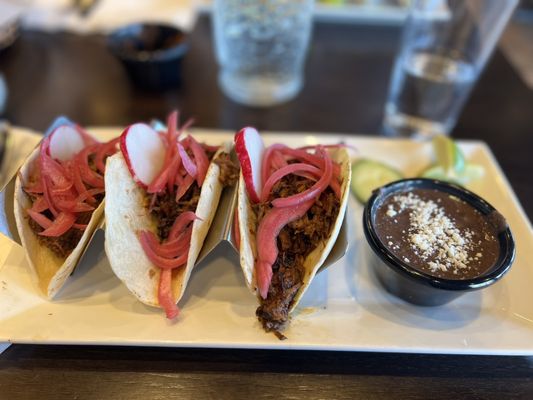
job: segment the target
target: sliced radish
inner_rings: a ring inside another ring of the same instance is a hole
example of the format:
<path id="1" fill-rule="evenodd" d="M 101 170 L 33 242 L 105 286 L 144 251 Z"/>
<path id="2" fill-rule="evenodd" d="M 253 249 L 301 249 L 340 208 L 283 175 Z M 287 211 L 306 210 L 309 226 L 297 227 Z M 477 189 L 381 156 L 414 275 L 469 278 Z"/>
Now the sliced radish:
<path id="1" fill-rule="evenodd" d="M 130 172 L 134 180 L 140 185 L 145 188 L 150 184 L 159 173 L 163 167 L 166 153 L 166 148 L 165 144 L 158 133 L 148 125 L 139 123 L 128 126 L 122 134 L 120 140 L 120 147 L 125 159 Z"/>
<path id="2" fill-rule="evenodd" d="M 263 141 L 257 130 L 252 127 L 245 127 L 236 134 L 234 139 L 236 152 L 240 163 L 245 184 L 248 194 L 252 202 L 256 203 L 260 202 L 262 184 L 261 171 L 261 167 L 264 150 L 265 150 Z"/>
<path id="3" fill-rule="evenodd" d="M 70 159 L 79 152 L 86 146 L 84 138 L 75 127 L 68 125 L 62 125 L 55 129 L 50 136 L 49 153 L 52 158 L 61 161 L 66 161 Z"/>

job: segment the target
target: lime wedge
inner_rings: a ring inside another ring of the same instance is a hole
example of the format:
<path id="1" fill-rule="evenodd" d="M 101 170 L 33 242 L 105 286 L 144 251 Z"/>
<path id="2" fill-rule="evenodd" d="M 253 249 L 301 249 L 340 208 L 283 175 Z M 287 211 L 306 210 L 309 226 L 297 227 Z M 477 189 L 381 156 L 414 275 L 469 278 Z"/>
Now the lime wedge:
<path id="1" fill-rule="evenodd" d="M 461 174 L 465 168 L 465 158 L 463 153 L 454 141 L 445 135 L 437 135 L 433 138 L 432 142 L 436 157 L 436 164 L 440 166 L 449 174 L 453 172 Z"/>
<path id="2" fill-rule="evenodd" d="M 453 170 L 447 171 L 440 165 L 434 165 L 423 171 L 420 176 L 425 178 L 442 180 L 451 182 L 456 183 L 461 185 L 465 185 L 474 180 L 479 179 L 484 176 L 484 168 L 480 165 L 476 164 L 472 164 L 466 163 L 462 172 L 458 173 Z"/>
<path id="3" fill-rule="evenodd" d="M 370 198 L 373 190 L 386 184 L 403 178 L 403 175 L 395 169 L 387 165 L 377 161 L 366 159 L 360 159 L 352 165 L 352 170 L 351 189 L 359 201 L 364 204 Z"/>

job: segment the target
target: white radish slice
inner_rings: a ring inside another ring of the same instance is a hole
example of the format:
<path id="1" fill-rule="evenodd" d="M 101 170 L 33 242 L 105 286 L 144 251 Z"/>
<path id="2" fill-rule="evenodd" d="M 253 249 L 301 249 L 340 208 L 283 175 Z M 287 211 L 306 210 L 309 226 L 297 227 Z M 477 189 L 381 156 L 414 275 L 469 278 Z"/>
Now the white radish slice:
<path id="1" fill-rule="evenodd" d="M 76 154 L 82 150 L 85 146 L 84 138 L 73 126 L 67 125 L 61 125 L 54 130 L 50 135 L 50 144 L 49 151 L 52 158 L 61 161 L 66 161 L 71 159 Z"/>
<path id="2" fill-rule="evenodd" d="M 143 187 L 147 187 L 152 182 L 162 169 L 165 161 L 166 148 L 163 141 L 158 133 L 148 125 L 139 123 L 128 126 L 122 134 L 120 140 L 120 147 L 125 159 L 130 172 L 134 180 Z"/>
<path id="3" fill-rule="evenodd" d="M 239 160 L 246 188 L 251 201 L 255 203 L 260 202 L 262 186 L 261 175 L 261 168 L 264 150 L 265 150 L 263 141 L 257 130 L 252 127 L 245 127 L 236 134 L 234 139 L 235 145 L 235 150 Z"/>

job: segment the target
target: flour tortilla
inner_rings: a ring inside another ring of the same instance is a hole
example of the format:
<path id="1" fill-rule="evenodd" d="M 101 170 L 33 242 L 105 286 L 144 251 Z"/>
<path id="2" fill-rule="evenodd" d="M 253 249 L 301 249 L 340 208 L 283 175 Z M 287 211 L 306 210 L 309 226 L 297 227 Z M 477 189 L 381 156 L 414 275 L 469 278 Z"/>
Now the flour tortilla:
<path id="1" fill-rule="evenodd" d="M 158 290 L 160 270 L 150 262 L 142 249 L 137 232 L 144 230 L 156 231 L 156 222 L 144 206 L 145 200 L 145 190 L 141 188 L 134 182 L 121 151 L 107 160 L 105 179 L 106 185 L 106 231 L 105 250 L 112 269 L 116 275 L 126 286 L 138 300 L 145 304 L 156 307 L 160 307 L 158 299 Z M 173 269 L 172 274 L 172 290 L 174 301 L 178 302 L 184 294 L 188 281 L 216 211 L 223 187 L 219 180 L 220 172 L 220 167 L 211 161 L 202 187 L 198 204 L 195 213 L 200 219 L 193 221 L 191 240 L 187 263 L 184 267 Z M 230 144 L 226 143 L 215 155 L 213 159 L 221 152 L 230 153 Z"/>
<path id="2" fill-rule="evenodd" d="M 316 248 L 308 255 L 304 261 L 305 274 L 303 278 L 303 284 L 297 293 L 288 312 L 292 312 L 309 286 L 312 280 L 326 259 L 334 245 L 340 231 L 343 221 L 349 196 L 349 191 L 351 175 L 350 159 L 348 153 L 345 148 L 340 148 L 330 153 L 333 160 L 340 164 L 342 177 L 340 207 L 339 213 L 332 229 L 331 235 L 325 240 L 318 243 Z M 257 257 L 256 240 L 256 232 L 258 225 L 255 214 L 252 209 L 251 203 L 248 197 L 241 170 L 239 182 L 238 193 L 239 230 L 241 239 L 240 244 L 240 264 L 244 274 L 247 285 L 251 291 L 259 297 L 255 274 L 254 264 Z"/>
<path id="3" fill-rule="evenodd" d="M 90 220 L 78 244 L 66 258 L 59 257 L 47 247 L 41 244 L 29 224 L 26 209 L 31 208 L 32 202 L 30 198 L 23 190 L 23 182 L 27 182 L 34 171 L 39 155 L 40 148 L 36 148 L 19 171 L 24 181 L 20 181 L 20 176 L 16 178 L 14 198 L 14 211 L 17 227 L 33 278 L 37 285 L 49 299 L 54 298 L 72 273 L 92 235 L 103 215 L 104 209 L 104 201 L 94 210 Z"/>

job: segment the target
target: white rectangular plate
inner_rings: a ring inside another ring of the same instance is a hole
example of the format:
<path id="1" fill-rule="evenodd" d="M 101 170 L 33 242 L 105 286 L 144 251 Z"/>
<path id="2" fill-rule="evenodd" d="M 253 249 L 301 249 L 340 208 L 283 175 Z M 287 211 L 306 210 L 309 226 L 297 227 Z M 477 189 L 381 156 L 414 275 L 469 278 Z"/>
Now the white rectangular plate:
<path id="1" fill-rule="evenodd" d="M 343 259 L 316 277 L 295 313 L 286 335 L 289 339 L 281 342 L 274 335 L 263 332 L 255 316 L 256 299 L 247 289 L 235 254 L 228 249 L 220 249 L 195 269 L 184 297 L 180 302 L 182 313 L 176 322 L 168 322 L 160 310 L 148 307 L 135 300 L 110 270 L 102 245 L 92 251 L 71 277 L 55 302 L 46 301 L 37 291 L 29 276 L 23 250 L 0 237 L 0 341 L 17 343 L 131 345 L 195 347 L 294 349 L 481 354 L 533 354 L 533 238 L 531 226 L 488 147 L 483 142 L 461 142 L 460 146 L 470 161 L 484 165 L 486 172 L 485 177 L 468 187 L 484 197 L 506 216 L 517 242 L 517 256 L 511 271 L 497 284 L 483 291 L 468 293 L 446 306 L 427 308 L 410 305 L 388 294 L 380 285 L 367 265 L 368 247 L 363 237 L 361 223 L 361 206 L 351 198 L 348 215 L 350 248 Z M 384 161 L 412 176 L 431 162 L 431 145 L 405 140 L 334 135 L 302 135 L 292 134 L 264 135 L 267 143 L 280 142 L 295 146 L 344 141 L 358 148 L 358 155 Z M 195 136 L 211 144 L 232 138 L 231 133 L 196 129 Z M 100 129 L 91 130 L 103 139 L 119 133 L 119 129 Z M 36 136 L 20 130 L 16 134 L 22 142 L 36 142 Z"/>

